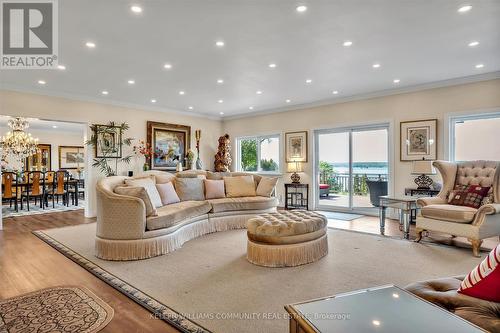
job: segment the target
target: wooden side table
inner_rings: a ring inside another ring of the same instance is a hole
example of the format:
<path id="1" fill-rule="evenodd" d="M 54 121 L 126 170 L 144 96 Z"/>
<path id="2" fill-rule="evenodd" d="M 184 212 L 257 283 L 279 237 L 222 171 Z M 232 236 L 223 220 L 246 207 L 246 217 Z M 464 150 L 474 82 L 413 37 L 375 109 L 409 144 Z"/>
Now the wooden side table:
<path id="1" fill-rule="evenodd" d="M 308 184 L 294 183 L 285 183 L 285 209 L 303 209 L 308 210 L 308 200 L 309 186 Z"/>

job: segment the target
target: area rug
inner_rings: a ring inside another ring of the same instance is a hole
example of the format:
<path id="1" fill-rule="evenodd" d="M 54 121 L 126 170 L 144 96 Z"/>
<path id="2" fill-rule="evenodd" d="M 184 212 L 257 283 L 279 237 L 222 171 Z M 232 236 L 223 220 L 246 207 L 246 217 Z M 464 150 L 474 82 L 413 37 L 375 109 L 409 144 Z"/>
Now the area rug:
<path id="1" fill-rule="evenodd" d="M 331 219 L 349 221 L 363 217 L 363 215 L 348 213 L 337 212 L 321 211 L 316 211 L 319 213 L 325 216 L 329 219 Z"/>
<path id="2" fill-rule="evenodd" d="M 91 333 L 98 332 L 110 322 L 114 314 L 113 309 L 88 289 L 81 287 L 74 287 L 70 286 L 44 289 L 0 301 L 0 332 L 5 333 L 55 332 L 76 333 Z"/>
<path id="3" fill-rule="evenodd" d="M 29 215 L 35 215 L 51 213 L 58 212 L 71 211 L 75 210 L 84 209 L 85 205 L 85 201 L 80 199 L 77 206 L 73 205 L 66 206 L 61 203 L 55 203 L 54 209 L 51 202 L 49 202 L 49 206 L 44 209 L 40 208 L 40 205 L 30 204 L 30 211 L 28 211 L 26 205 L 24 205 L 24 209 L 22 211 L 19 204 L 18 212 L 16 212 L 14 206 L 11 208 L 7 205 L 2 206 L 2 214 L 3 218 L 13 217 L 17 217 Z"/>
<path id="4" fill-rule="evenodd" d="M 34 232 L 37 236 L 62 253 L 155 314 L 155 318 L 163 319 L 185 332 L 288 332 L 288 322 L 283 305 L 369 287 L 391 284 L 403 286 L 414 281 L 465 274 L 482 259 L 473 257 L 468 250 L 428 244 L 422 244 L 379 236 L 332 229 L 328 230 L 329 254 L 317 262 L 303 266 L 287 268 L 268 268 L 253 265 L 246 260 L 246 230 L 238 230 L 209 234 L 185 243 L 181 249 L 169 254 L 145 260 L 122 262 L 105 261 L 94 257 L 95 223 Z"/>

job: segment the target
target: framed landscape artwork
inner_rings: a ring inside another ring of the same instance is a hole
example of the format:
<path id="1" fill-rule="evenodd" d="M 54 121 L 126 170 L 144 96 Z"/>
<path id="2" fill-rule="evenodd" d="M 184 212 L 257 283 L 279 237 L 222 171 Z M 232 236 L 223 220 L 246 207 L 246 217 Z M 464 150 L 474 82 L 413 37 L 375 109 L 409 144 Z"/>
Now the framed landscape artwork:
<path id="1" fill-rule="evenodd" d="M 121 141 L 122 131 L 119 126 L 99 125 L 95 125 L 97 140 L 95 147 L 95 158 L 122 158 L 122 150 Z"/>
<path id="2" fill-rule="evenodd" d="M 47 170 L 51 170 L 51 144 L 37 144 L 38 152 L 35 154 L 26 158 L 25 162 L 26 166 L 26 170 L 30 171 L 34 170 L 39 171 Z"/>
<path id="3" fill-rule="evenodd" d="M 59 160 L 59 169 L 76 169 L 83 168 L 85 163 L 84 154 L 84 146 L 59 146 L 59 152 L 58 156 Z"/>
<path id="4" fill-rule="evenodd" d="M 190 146 L 190 141 L 191 127 L 189 126 L 147 121 L 147 142 L 154 150 L 154 156 L 150 160 L 150 165 L 151 169 L 175 171 L 178 163 L 181 162 L 184 169 L 186 166 L 185 156 Z"/>
<path id="5" fill-rule="evenodd" d="M 401 161 L 412 161 L 425 159 L 428 160 L 433 160 L 437 159 L 437 119 L 429 119 L 431 120 L 409 121 L 400 123 L 400 143 L 401 147 L 400 158 Z"/>
<path id="6" fill-rule="evenodd" d="M 307 135 L 307 131 L 301 131 L 299 132 L 291 132 L 285 133 L 285 150 L 286 162 L 307 162 L 308 150 Z"/>

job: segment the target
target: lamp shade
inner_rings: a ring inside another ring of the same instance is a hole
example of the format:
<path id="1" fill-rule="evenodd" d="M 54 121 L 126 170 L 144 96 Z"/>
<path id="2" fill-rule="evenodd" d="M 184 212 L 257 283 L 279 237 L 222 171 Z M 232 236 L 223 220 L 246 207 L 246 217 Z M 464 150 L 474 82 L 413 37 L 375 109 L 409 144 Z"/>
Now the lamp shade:
<path id="1" fill-rule="evenodd" d="M 436 172 L 432 164 L 432 161 L 428 160 L 421 160 L 417 161 L 414 161 L 413 164 L 412 174 L 420 174 L 418 175 L 427 174 L 435 174 Z"/>
<path id="2" fill-rule="evenodd" d="M 298 172 L 302 172 L 302 163 L 300 162 L 289 162 L 291 163 L 287 163 L 287 171 L 290 173 Z"/>

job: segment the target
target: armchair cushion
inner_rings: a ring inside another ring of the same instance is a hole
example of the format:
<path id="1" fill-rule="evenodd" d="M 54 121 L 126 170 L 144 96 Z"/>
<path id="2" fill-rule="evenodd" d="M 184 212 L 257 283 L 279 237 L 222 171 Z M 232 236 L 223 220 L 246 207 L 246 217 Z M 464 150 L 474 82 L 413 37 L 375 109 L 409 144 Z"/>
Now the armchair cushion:
<path id="1" fill-rule="evenodd" d="M 424 206 L 421 210 L 421 215 L 424 217 L 433 219 L 453 222 L 458 223 L 471 223 L 474 219 L 477 209 L 465 206 L 460 206 L 444 204 L 430 204 L 432 205 Z"/>
<path id="2" fill-rule="evenodd" d="M 474 208 L 480 208 L 483 198 L 487 196 L 491 188 L 491 186 L 485 187 L 478 185 L 456 185 L 454 190 L 450 194 L 448 202 L 449 204 L 454 205 L 466 206 Z"/>
<path id="3" fill-rule="evenodd" d="M 429 205 L 433 205 L 446 204 L 447 202 L 446 200 L 438 196 L 439 197 L 430 197 L 418 198 L 417 201 L 417 205 L 420 207 L 424 207 Z"/>

